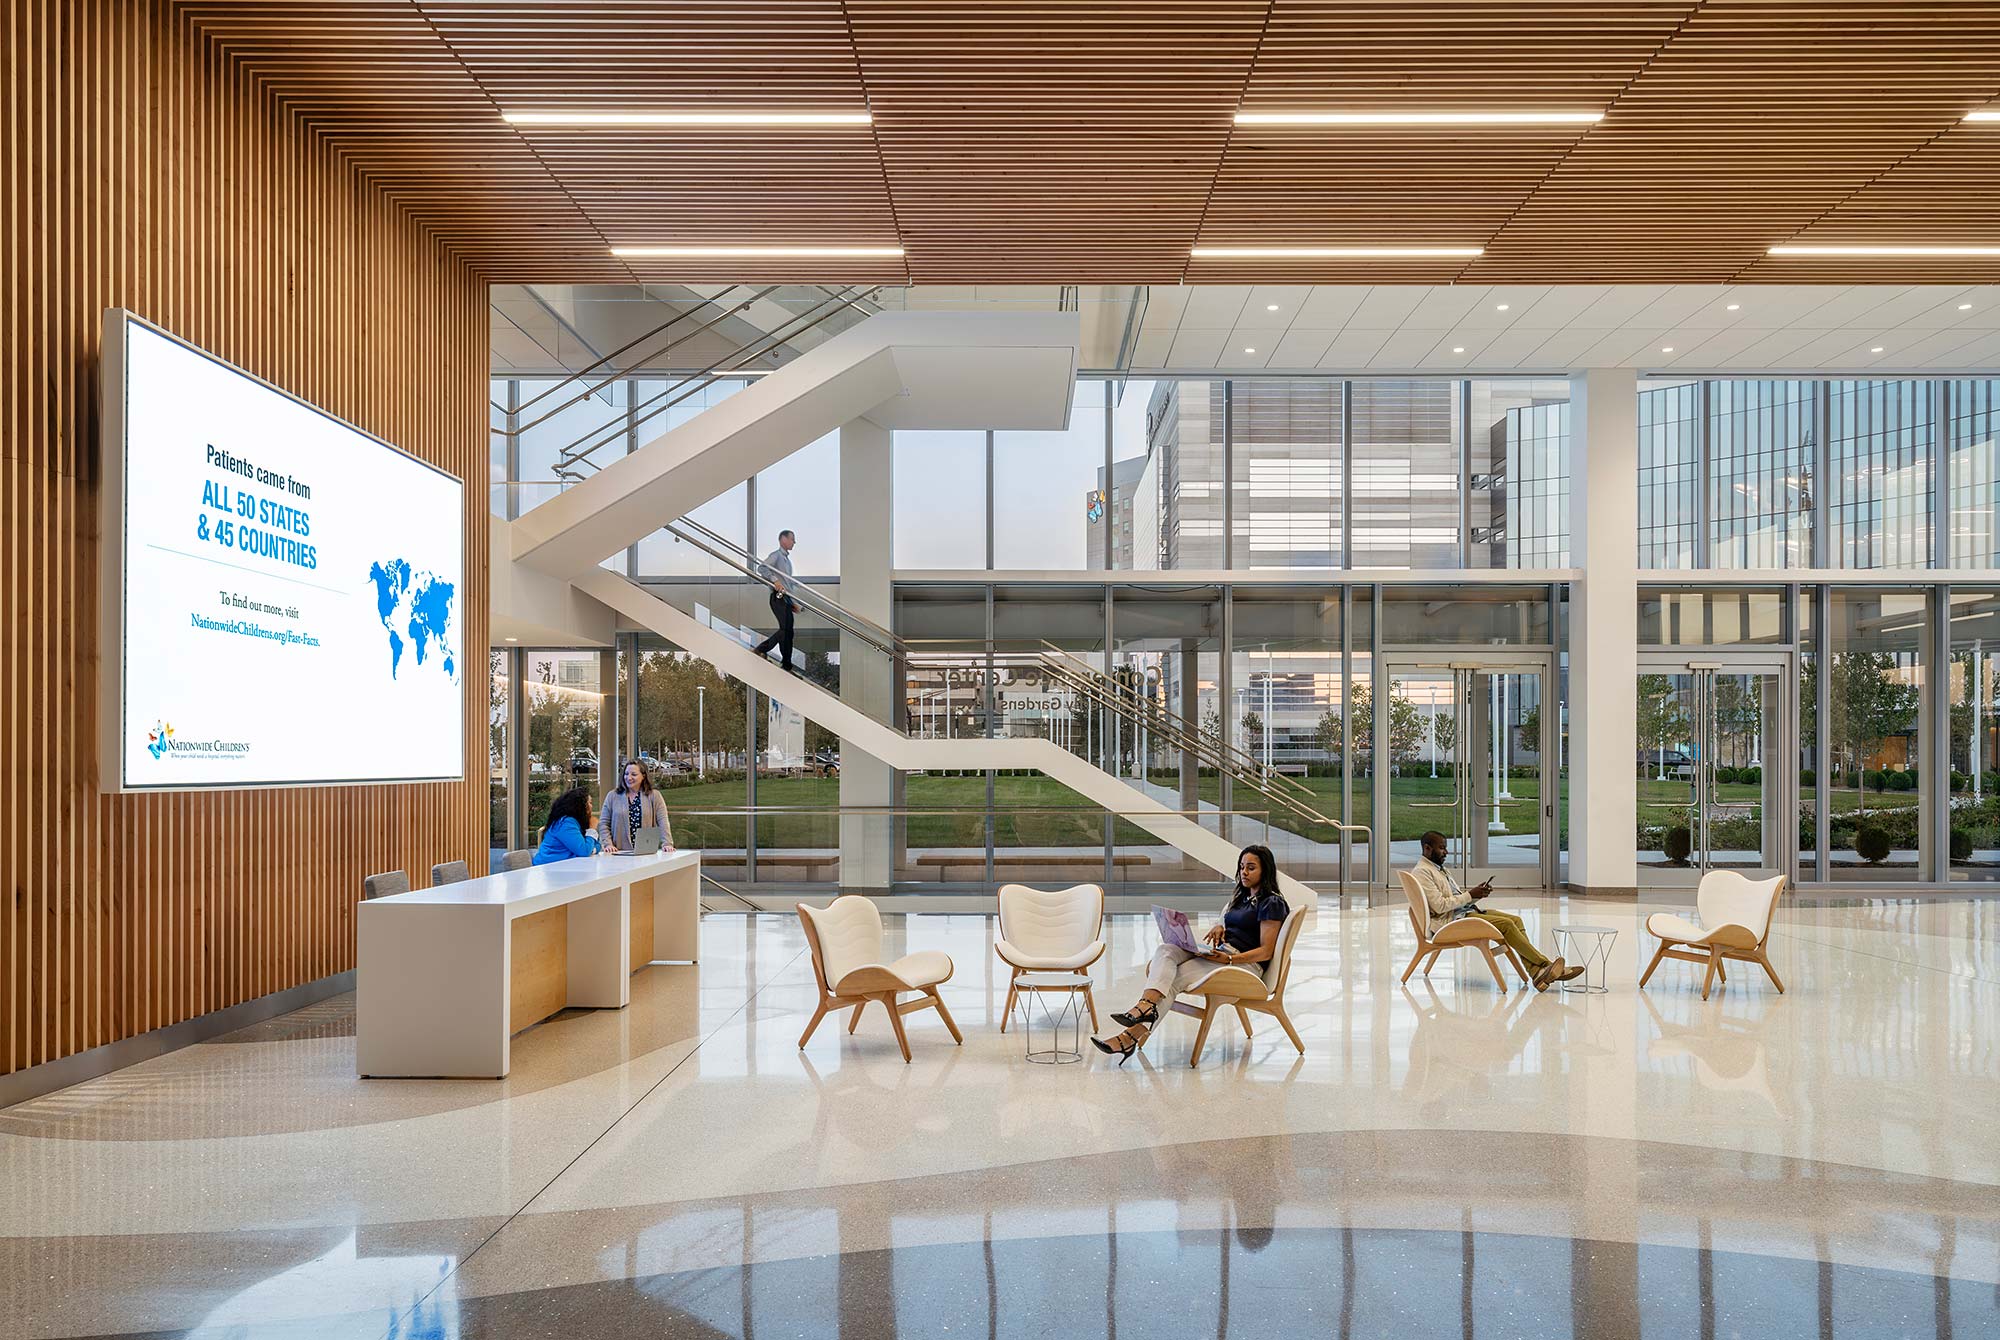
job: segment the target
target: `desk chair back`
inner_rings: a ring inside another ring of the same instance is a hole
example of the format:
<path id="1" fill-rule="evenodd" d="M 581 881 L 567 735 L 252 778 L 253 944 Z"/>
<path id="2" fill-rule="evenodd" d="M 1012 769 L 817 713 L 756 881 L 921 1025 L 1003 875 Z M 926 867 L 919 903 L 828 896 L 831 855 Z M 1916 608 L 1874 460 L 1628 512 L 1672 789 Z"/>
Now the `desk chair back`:
<path id="1" fill-rule="evenodd" d="M 433 865 L 433 887 L 466 881 L 469 877 L 469 868 L 466 860 L 456 860 Z"/>
<path id="2" fill-rule="evenodd" d="M 400 869 L 363 877 L 363 899 L 367 900 L 407 893 L 411 888 L 408 874 Z"/>

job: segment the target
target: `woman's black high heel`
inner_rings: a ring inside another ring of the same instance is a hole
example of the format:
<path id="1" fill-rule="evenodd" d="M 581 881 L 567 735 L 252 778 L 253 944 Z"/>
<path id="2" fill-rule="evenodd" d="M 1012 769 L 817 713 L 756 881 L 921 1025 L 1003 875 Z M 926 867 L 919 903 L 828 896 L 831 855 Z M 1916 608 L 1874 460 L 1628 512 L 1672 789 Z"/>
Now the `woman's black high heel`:
<path id="1" fill-rule="evenodd" d="M 1090 1040 L 1102 1053 L 1120 1056 L 1119 1063 L 1121 1067 L 1143 1046 L 1145 1038 L 1132 1039 L 1121 1033 L 1111 1043 L 1094 1036 Z"/>
<path id="2" fill-rule="evenodd" d="M 1127 1011 L 1111 1014 L 1112 1019 L 1122 1027 L 1128 1028 L 1142 1024 L 1150 1026 L 1157 1022 L 1159 1015 L 1158 1005 L 1149 1001 L 1142 1001 Z"/>

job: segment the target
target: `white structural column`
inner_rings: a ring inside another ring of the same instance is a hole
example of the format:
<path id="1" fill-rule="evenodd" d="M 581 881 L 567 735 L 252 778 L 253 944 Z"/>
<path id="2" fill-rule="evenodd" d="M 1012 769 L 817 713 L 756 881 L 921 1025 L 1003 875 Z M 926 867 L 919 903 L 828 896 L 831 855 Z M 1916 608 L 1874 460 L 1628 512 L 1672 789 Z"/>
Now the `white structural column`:
<path id="1" fill-rule="evenodd" d="M 1569 885 L 1593 892 L 1626 892 L 1636 888 L 1637 628 L 1637 373 L 1627 369 L 1592 369 L 1571 377 L 1570 442 L 1571 565 L 1578 571 L 1571 591 L 1568 686 L 1570 759 Z"/>
<path id="2" fill-rule="evenodd" d="M 892 627 L 892 433 L 871 421 L 859 418 L 840 429 L 841 605 L 885 628 Z M 843 815 L 840 822 L 840 881 L 844 889 L 888 889 L 893 879 L 895 824 L 888 816 Z M 893 722 L 894 668 L 888 658 L 850 633 L 840 634 L 841 699 L 882 722 Z M 842 739 L 839 793 L 841 806 L 893 806 L 896 792 L 894 769 Z"/>

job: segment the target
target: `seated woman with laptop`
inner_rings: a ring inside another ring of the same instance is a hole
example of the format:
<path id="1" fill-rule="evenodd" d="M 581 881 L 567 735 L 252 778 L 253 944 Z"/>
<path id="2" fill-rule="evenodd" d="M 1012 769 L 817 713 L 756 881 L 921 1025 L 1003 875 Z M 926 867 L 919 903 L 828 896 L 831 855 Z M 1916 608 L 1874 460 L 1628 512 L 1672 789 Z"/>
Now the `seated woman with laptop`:
<path id="1" fill-rule="evenodd" d="M 1279 931 L 1291 909 L 1278 890 L 1278 871 L 1269 848 L 1252 844 L 1240 852 L 1237 881 L 1219 923 L 1204 933 L 1205 947 L 1188 940 L 1181 944 L 1165 943 L 1154 953 L 1148 971 L 1148 984 L 1137 1004 L 1112 1017 L 1124 1030 L 1108 1040 L 1093 1037 L 1092 1042 L 1101 1052 L 1121 1056 L 1121 1064 L 1144 1045 L 1164 1006 L 1223 965 L 1249 966 L 1269 961 L 1275 952 Z M 1162 923 L 1163 934 L 1178 940 L 1186 935 L 1184 918 Z"/>
<path id="2" fill-rule="evenodd" d="M 598 838 L 605 852 L 639 852 L 643 845 L 655 850 L 672 850 L 674 845 L 663 798 L 653 786 L 643 762 L 632 760 L 623 765 L 618 786 L 604 797 L 597 827 Z M 658 837 L 657 846 L 651 842 L 652 834 Z"/>

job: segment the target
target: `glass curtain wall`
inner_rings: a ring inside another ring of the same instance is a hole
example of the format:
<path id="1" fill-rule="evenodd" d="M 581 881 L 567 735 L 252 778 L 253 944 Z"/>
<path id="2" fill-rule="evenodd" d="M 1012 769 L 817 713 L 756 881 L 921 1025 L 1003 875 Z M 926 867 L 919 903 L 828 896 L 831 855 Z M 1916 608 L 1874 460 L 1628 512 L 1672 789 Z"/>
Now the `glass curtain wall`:
<path id="1" fill-rule="evenodd" d="M 1466 490 L 1467 566 L 1478 568 L 1551 568 L 1568 566 L 1569 414 L 1567 379 L 1472 380 L 1465 385 L 1468 417 Z"/>
<path id="2" fill-rule="evenodd" d="M 1355 382 L 1352 387 L 1352 566 L 1359 568 L 1448 568 L 1460 566 L 1461 454 L 1459 448 L 1460 382 L 1399 380 Z"/>
<path id="3" fill-rule="evenodd" d="M 563 792 L 579 785 L 590 793 L 593 813 L 599 800 L 600 765 L 596 750 L 603 699 L 600 683 L 600 655 L 599 651 L 530 650 L 526 653 L 523 692 L 526 776 L 525 781 L 526 828 L 521 845 L 539 844 L 551 802 Z"/>
<path id="4" fill-rule="evenodd" d="M 1835 588 L 1828 594 L 1828 776 L 1823 782 L 1832 801 L 1828 860 L 1835 880 L 1904 881 L 1920 878 L 1928 846 L 1925 819 L 1932 785 L 1924 764 L 1923 734 L 1929 597 L 1927 592 Z"/>
<path id="5" fill-rule="evenodd" d="M 1832 566 L 1851 568 L 1928 567 L 1932 560 L 1932 454 L 1938 386 L 1932 382 L 1906 381 L 1833 381 L 1827 392 L 1832 487 L 1827 502 Z"/>
<path id="6" fill-rule="evenodd" d="M 1953 880 L 1990 881 L 2000 877 L 2000 665 L 1996 665 L 1996 651 L 2000 651 L 2000 592 L 1953 587 L 1950 593 L 1948 686 L 1950 723 L 1950 758 L 1946 778 L 1949 789 L 1949 867 Z"/>
<path id="7" fill-rule="evenodd" d="M 490 650 L 489 655 L 489 703 L 488 726 L 489 758 L 489 848 L 502 852 L 509 847 L 510 835 L 508 815 L 511 697 L 510 654 L 504 650 Z"/>
<path id="8" fill-rule="evenodd" d="M 744 875 L 748 848 L 745 812 L 750 802 L 745 688 L 706 661 L 647 634 L 628 644 L 633 663 L 624 672 L 630 695 L 635 756 L 646 768 L 654 786 L 661 791 L 677 845 L 703 850 L 705 866 L 727 879 Z"/>
<path id="9" fill-rule="evenodd" d="M 1950 543 L 1947 557 L 1951 566 L 1963 568 L 2000 567 L 2000 466 L 2000 381 L 1959 380 L 1947 385 L 1949 460 L 1948 494 Z"/>
<path id="10" fill-rule="evenodd" d="M 1269 844 L 1282 869 L 1306 881 L 1337 880 L 1341 850 L 1339 830 L 1321 820 L 1346 821 L 1344 704 L 1349 686 L 1344 683 L 1343 591 L 1339 588 L 1240 587 L 1233 592 L 1231 678 L 1242 724 L 1242 747 L 1254 760 L 1291 778 L 1309 795 L 1302 808 L 1285 805 L 1283 799 L 1237 789 L 1237 804 L 1269 809 Z M 1358 857 L 1365 870 L 1367 845 L 1350 842 L 1350 858 Z M 1210 796 L 1208 779 L 1202 780 L 1204 800 Z"/>
<path id="11" fill-rule="evenodd" d="M 911 651 L 901 694 L 903 729 L 923 739 L 983 737 L 996 731 L 989 704 L 998 705 L 1002 695 L 993 692 L 994 660 L 990 653 L 989 592 L 984 584 L 897 586 L 894 624 Z M 897 821 L 895 878 L 919 884 L 983 884 L 989 879 L 988 852 L 992 837 L 988 808 L 998 780 L 992 772 L 981 770 L 939 772 L 906 773 L 900 780 L 901 807 L 913 811 Z"/>
<path id="12" fill-rule="evenodd" d="M 1105 672 L 1106 594 L 1100 584 L 992 588 L 993 712 L 989 729 L 997 735 L 1049 737 L 1096 766 L 1115 771 L 1116 755 L 1105 713 L 1094 710 L 1086 697 L 1061 682 L 1083 670 Z M 1032 772 L 1002 772 L 991 779 L 994 880 L 1108 880 L 1107 849 L 1110 838 L 1105 811 L 1093 801 L 1045 775 Z"/>
<path id="13" fill-rule="evenodd" d="M 1344 474 L 1342 459 L 1343 383 L 1329 380 L 1239 380 L 1228 384 L 1233 465 L 1230 493 L 1232 504 L 1232 568 L 1339 568 L 1347 566 L 1343 540 Z"/>
<path id="14" fill-rule="evenodd" d="M 1114 587 L 1111 608 L 1112 645 L 1109 672 L 1123 701 L 1145 705 L 1138 722 L 1114 713 L 1102 714 L 1100 765 L 1157 801 L 1238 842 L 1264 841 L 1268 836 L 1262 812 L 1241 818 L 1226 813 L 1217 776 L 1202 777 L 1196 759 L 1171 738 L 1179 723 L 1227 738 L 1228 726 L 1214 719 L 1221 708 L 1219 654 L 1223 639 L 1223 603 L 1220 588 L 1204 587 L 1159 591 Z M 1211 879 L 1210 870 L 1128 819 L 1113 824 L 1113 879 L 1120 883 Z M 1240 806 L 1261 812 L 1259 797 L 1237 797 Z"/>

